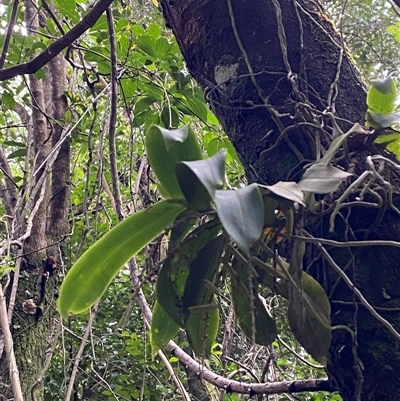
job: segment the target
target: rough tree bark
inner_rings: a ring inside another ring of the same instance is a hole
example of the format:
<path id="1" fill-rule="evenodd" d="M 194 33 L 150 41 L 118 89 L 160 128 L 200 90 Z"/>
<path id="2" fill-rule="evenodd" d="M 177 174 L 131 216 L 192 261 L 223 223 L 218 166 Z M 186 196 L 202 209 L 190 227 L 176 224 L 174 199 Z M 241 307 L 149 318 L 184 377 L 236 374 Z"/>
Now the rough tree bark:
<path id="1" fill-rule="evenodd" d="M 57 289 L 57 274 L 56 269 L 60 266 L 63 253 L 62 242 L 68 231 L 69 183 L 69 145 L 67 139 L 58 147 L 63 129 L 60 123 L 66 111 L 66 101 L 64 93 L 66 85 L 65 61 L 63 55 L 58 55 L 50 62 L 46 69 L 46 78 L 41 80 L 29 75 L 29 88 L 31 96 L 32 113 L 28 124 L 26 174 L 23 190 L 17 195 L 12 182 L 0 182 L 0 188 L 8 188 L 2 195 L 2 200 L 9 216 L 10 240 L 20 244 L 10 247 L 16 260 L 17 270 L 10 276 L 11 281 L 7 288 L 7 302 L 9 309 L 9 319 L 24 401 L 34 400 L 39 401 L 43 399 L 43 371 L 51 337 L 55 323 L 55 296 Z M 39 15 L 37 6 L 34 2 L 25 1 L 25 19 L 29 34 L 39 31 Z M 0 394 L 6 399 L 12 399 L 11 387 L 9 381 L 9 366 L 3 357 L 0 363 Z M 1 154 L 2 167 L 12 176 L 5 154 Z M 19 115 L 28 114 L 26 110 L 20 111 Z"/>
<path id="2" fill-rule="evenodd" d="M 281 180 L 299 180 L 306 165 L 317 160 L 320 148 L 326 148 L 338 132 L 332 126 L 332 115 L 345 132 L 355 123 L 364 121 L 366 92 L 357 70 L 344 49 L 340 37 L 319 4 L 312 0 L 160 0 L 164 15 L 176 37 L 190 72 L 204 89 L 208 101 L 241 157 L 249 180 L 271 184 Z M 354 332 L 354 336 L 344 329 L 334 329 L 329 353 L 328 374 L 339 390 L 344 400 L 380 401 L 384 399 L 400 399 L 400 342 L 369 312 L 350 288 L 337 275 L 326 257 L 322 257 L 320 248 L 308 245 L 304 265 L 322 284 L 330 298 L 332 309 L 332 325 L 345 325 Z M 400 329 L 400 287 L 397 283 L 400 275 L 400 249 L 393 247 L 375 247 L 327 248 L 335 263 L 345 271 L 370 304 L 399 331 Z M 400 219 L 390 206 L 387 187 L 382 184 L 364 198 L 364 203 L 351 196 L 346 200 L 355 202 L 336 216 L 334 232 L 329 232 L 329 215 L 303 213 L 301 226 L 316 236 L 341 241 L 375 239 L 397 240 L 400 236 Z M 369 156 L 380 152 L 372 146 L 365 145 L 363 136 L 362 143 L 350 140 L 347 145 L 349 153 L 343 152 L 339 165 L 355 174 L 347 186 L 371 164 Z M 344 185 L 340 191 L 325 198 L 326 204 L 333 204 L 344 191 Z"/>

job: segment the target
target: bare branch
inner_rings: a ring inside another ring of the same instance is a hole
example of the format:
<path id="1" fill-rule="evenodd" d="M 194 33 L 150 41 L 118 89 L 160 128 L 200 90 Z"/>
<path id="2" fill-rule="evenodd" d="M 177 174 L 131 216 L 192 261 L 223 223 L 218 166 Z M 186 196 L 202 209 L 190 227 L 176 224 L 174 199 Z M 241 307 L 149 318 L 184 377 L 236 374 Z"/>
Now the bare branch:
<path id="1" fill-rule="evenodd" d="M 123 217 L 121 196 L 119 186 L 119 181 L 117 167 L 117 161 L 116 142 L 115 138 L 116 132 L 118 92 L 117 78 L 117 63 L 116 46 L 114 24 L 111 5 L 106 11 L 108 26 L 108 30 L 110 38 L 111 75 L 111 108 L 109 128 L 109 152 L 111 177 L 112 177 L 113 194 L 118 220 L 122 221 Z"/>
<path id="2" fill-rule="evenodd" d="M 19 373 L 14 353 L 13 342 L 8 321 L 7 314 L 6 302 L 2 287 L 0 284 L 0 325 L 3 335 L 4 344 L 6 355 L 7 360 L 9 368 L 9 372 L 11 380 L 13 395 L 15 401 L 23 401 L 22 391 L 21 386 Z"/>
<path id="3" fill-rule="evenodd" d="M 9 22 L 7 28 L 3 46 L 0 58 L 0 69 L 2 69 L 4 65 L 8 49 L 12 34 L 15 23 L 17 13 L 20 0 L 14 0 Z"/>
<path id="4" fill-rule="evenodd" d="M 93 26 L 105 10 L 109 7 L 113 0 L 100 0 L 84 18 L 68 32 L 53 43 L 45 50 L 29 62 L 17 65 L 0 71 L 0 81 L 3 81 L 19 75 L 28 74 L 33 74 L 37 71 L 57 55 L 64 49 L 71 44 L 88 29 Z"/>
<path id="5" fill-rule="evenodd" d="M 97 302 L 90 311 L 90 315 L 89 319 L 81 344 L 75 357 L 73 362 L 73 367 L 68 385 L 68 386 L 64 400 L 69 401 L 71 397 L 73 390 L 75 380 L 78 369 L 79 363 L 81 359 L 82 355 L 87 343 L 87 341 L 91 332 L 93 323 L 97 313 L 98 303 L 100 302 Z"/>

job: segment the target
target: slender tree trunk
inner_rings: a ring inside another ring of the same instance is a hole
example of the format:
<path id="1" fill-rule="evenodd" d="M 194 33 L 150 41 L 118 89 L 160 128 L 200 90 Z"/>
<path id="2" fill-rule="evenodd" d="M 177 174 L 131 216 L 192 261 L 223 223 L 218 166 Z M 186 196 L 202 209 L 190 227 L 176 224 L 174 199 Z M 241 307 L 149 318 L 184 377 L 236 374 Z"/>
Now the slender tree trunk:
<path id="1" fill-rule="evenodd" d="M 20 249 L 15 251 L 17 267 L 7 288 L 6 297 L 9 309 L 9 318 L 17 366 L 19 371 L 23 396 L 25 401 L 32 400 L 39 401 L 43 400 L 43 389 L 42 376 L 50 340 L 53 333 L 55 311 L 55 297 L 57 285 L 57 271 L 63 260 L 62 242 L 68 231 L 69 183 L 69 145 L 62 128 L 62 122 L 67 106 L 64 94 L 66 82 L 65 59 L 61 54 L 52 60 L 46 70 L 46 78 L 38 79 L 29 75 L 29 89 L 31 97 L 32 112 L 28 127 L 27 160 L 26 182 L 23 187 L 25 191 L 18 195 L 13 191 L 6 192 L 2 199 L 11 218 L 12 240 L 18 240 Z M 39 30 L 39 19 L 40 11 L 32 0 L 25 1 L 25 18 L 28 31 L 32 35 Z M 6 387 L 9 382 L 9 371 L 6 361 L 2 358 L 0 364 L 0 382 L 2 386 L 0 393 L 8 398 L 12 399 L 11 386 Z M 7 166 L 5 154 L 0 154 L 0 162 Z M 6 181 L 0 185 L 9 187 L 10 183 Z M 11 169 L 9 171 L 12 180 Z"/>
<path id="2" fill-rule="evenodd" d="M 363 123 L 366 109 L 364 86 L 355 67 L 343 48 L 340 37 L 318 3 L 311 0 L 203 0 L 160 0 L 163 12 L 176 37 L 190 71 L 204 89 L 206 97 L 242 159 L 249 180 L 271 184 L 281 180 L 298 182 L 306 166 L 318 159 L 342 128 L 345 133 L 355 122 Z M 395 329 L 400 330 L 400 287 L 397 280 L 400 275 L 400 249 L 392 247 L 368 247 L 324 248 L 308 245 L 304 265 L 323 285 L 331 301 L 333 326 L 342 325 L 350 329 L 334 329 L 329 353 L 328 374 L 346 401 L 400 399 L 400 342 L 366 308 L 354 291 L 337 274 L 337 267 L 347 274 L 366 299 Z M 341 208 L 334 221 L 334 230 L 330 232 L 330 215 L 304 213 L 296 229 L 304 228 L 314 236 L 341 241 L 376 239 L 397 240 L 400 236 L 400 217 L 390 205 L 390 193 L 382 180 L 375 186 L 367 180 L 367 184 L 359 186 L 345 200 L 354 204 Z M 338 163 L 357 177 L 369 168 L 373 177 L 378 164 L 367 157 L 379 152 L 373 147 L 365 145 L 365 135 L 360 141 L 350 140 Z M 344 188 L 324 198 L 326 205 L 337 205 L 337 199 L 344 192 Z M 387 160 L 382 162 L 388 177 L 396 176 Z M 364 187 L 367 193 L 360 202 L 360 193 Z M 280 250 L 289 257 L 290 248 Z M 326 249 L 332 258 L 323 253 Z"/>

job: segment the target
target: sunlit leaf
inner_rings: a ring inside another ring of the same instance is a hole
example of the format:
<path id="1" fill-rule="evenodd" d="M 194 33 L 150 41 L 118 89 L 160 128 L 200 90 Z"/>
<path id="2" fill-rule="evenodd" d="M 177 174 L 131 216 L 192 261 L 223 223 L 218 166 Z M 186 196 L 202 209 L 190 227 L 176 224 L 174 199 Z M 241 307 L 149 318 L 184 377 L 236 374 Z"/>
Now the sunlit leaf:
<path id="1" fill-rule="evenodd" d="M 400 134 L 398 133 L 389 133 L 391 134 L 386 134 L 378 136 L 378 138 L 373 142 L 381 144 L 385 144 L 386 149 L 396 155 L 399 160 L 400 158 Z"/>
<path id="2" fill-rule="evenodd" d="M 371 81 L 371 86 L 367 93 L 367 101 L 368 111 L 375 113 L 384 114 L 390 114 L 394 112 L 397 95 L 396 85 L 391 76 L 381 79 L 375 79 Z"/>
<path id="3" fill-rule="evenodd" d="M 75 0 L 55 0 L 55 4 L 58 10 L 60 11 L 61 15 L 64 15 L 70 18 L 75 23 L 79 21 L 79 15 L 76 10 L 76 4 Z"/>
<path id="4" fill-rule="evenodd" d="M 169 341 L 176 335 L 179 330 L 180 326 L 175 323 L 164 310 L 160 306 L 158 302 L 156 301 L 152 311 L 153 313 L 151 325 L 150 337 L 152 353 L 153 358 L 157 354 L 158 350 L 166 346 Z"/>
<path id="5" fill-rule="evenodd" d="M 68 273 L 61 287 L 58 305 L 61 315 L 66 319 L 70 313 L 79 313 L 85 311 L 99 299 L 106 290 L 112 280 L 123 265 L 149 242 L 167 227 L 172 224 L 175 219 L 185 208 L 181 203 L 167 200 L 158 203 L 148 209 L 144 210 L 132 215 L 112 229 L 93 245 L 81 256 Z"/>

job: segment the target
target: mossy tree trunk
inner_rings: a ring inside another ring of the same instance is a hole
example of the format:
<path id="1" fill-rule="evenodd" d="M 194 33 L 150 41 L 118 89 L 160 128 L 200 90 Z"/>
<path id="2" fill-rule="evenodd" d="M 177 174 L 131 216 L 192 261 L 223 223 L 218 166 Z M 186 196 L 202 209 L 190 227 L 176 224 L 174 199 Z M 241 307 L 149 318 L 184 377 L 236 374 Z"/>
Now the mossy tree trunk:
<path id="1" fill-rule="evenodd" d="M 28 81 L 30 94 L 31 114 L 19 104 L 19 116 L 30 115 L 27 127 L 27 145 L 26 177 L 20 193 L 16 192 L 11 182 L 0 182 L 1 187 L 6 189 L 1 197 L 10 219 L 10 230 L 12 245 L 10 249 L 15 257 L 16 269 L 10 276 L 9 284 L 4 286 L 9 313 L 8 317 L 12 334 L 17 367 L 19 371 L 22 393 L 24 401 L 43 401 L 43 378 L 47 353 L 55 328 L 57 283 L 58 270 L 62 264 L 64 238 L 68 231 L 68 224 L 70 159 L 68 139 L 58 143 L 62 138 L 64 128 L 60 125 L 66 110 L 66 101 L 64 93 L 66 85 L 65 58 L 60 55 L 53 59 L 45 69 L 46 78 L 40 79 L 30 76 Z M 34 2 L 25 1 L 25 19 L 29 35 L 39 31 L 39 16 L 43 17 Z M 0 394 L 9 400 L 13 397 L 9 380 L 9 365 L 4 355 L 0 359 Z M 2 162 L 12 178 L 12 172 L 3 153 Z"/>
<path id="2" fill-rule="evenodd" d="M 335 127 L 335 122 L 345 132 L 357 122 L 364 123 L 366 92 L 357 70 L 343 48 L 340 37 L 319 4 L 315 1 L 269 0 L 162 0 L 161 4 L 165 18 L 175 35 L 190 71 L 202 87 L 211 106 L 242 159 L 249 181 L 272 184 L 281 180 L 298 182 L 306 166 L 317 160 L 339 132 Z M 318 246 L 308 245 L 304 265 L 322 284 L 330 298 L 332 309 L 332 325 L 344 325 L 352 330 L 334 329 L 329 353 L 328 374 L 339 390 L 345 401 L 366 400 L 400 399 L 400 342 L 366 308 L 355 293 L 337 274 L 335 266 L 345 272 L 367 300 L 395 329 L 400 330 L 400 287 L 397 283 L 400 276 L 400 249 L 390 246 L 325 248 L 334 261 L 322 254 Z M 362 185 L 356 187 L 336 216 L 334 230 L 329 230 L 331 212 L 327 214 L 304 212 L 297 225 L 297 233 L 303 228 L 316 237 L 340 241 L 385 239 L 396 240 L 400 237 L 400 218 L 391 205 L 388 187 L 382 179 L 377 186 L 367 179 Z M 375 178 L 378 164 L 369 157 L 380 153 L 361 135 L 355 135 L 334 162 L 355 175 L 336 193 L 325 196 L 325 205 L 337 205 L 337 199 L 356 177 L 369 169 Z M 387 177 L 396 178 L 396 173 L 390 169 L 388 159 L 380 162 Z M 359 195 L 364 188 L 366 194 L 362 200 Z"/>

